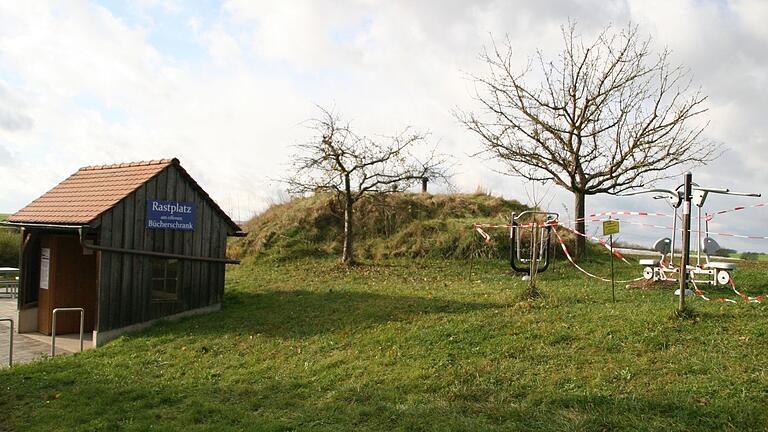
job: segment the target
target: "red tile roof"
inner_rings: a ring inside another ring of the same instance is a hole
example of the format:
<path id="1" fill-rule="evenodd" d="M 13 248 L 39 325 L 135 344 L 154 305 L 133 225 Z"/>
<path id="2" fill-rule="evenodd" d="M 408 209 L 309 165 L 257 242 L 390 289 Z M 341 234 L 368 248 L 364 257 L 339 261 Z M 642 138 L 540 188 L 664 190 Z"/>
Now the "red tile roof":
<path id="1" fill-rule="evenodd" d="M 47 223 L 58 224 L 87 224 L 95 219 L 172 163 L 173 158 L 153 161 L 83 167 L 49 191 L 8 218 L 9 222 Z"/>
<path id="2" fill-rule="evenodd" d="M 234 231 L 241 230 L 179 164 L 178 159 L 163 159 L 150 161 L 83 167 L 49 191 L 8 218 L 7 222 L 24 223 L 68 224 L 81 225 L 90 223 L 171 164 L 175 164 L 182 176 L 195 186 L 198 190 L 222 216 Z"/>

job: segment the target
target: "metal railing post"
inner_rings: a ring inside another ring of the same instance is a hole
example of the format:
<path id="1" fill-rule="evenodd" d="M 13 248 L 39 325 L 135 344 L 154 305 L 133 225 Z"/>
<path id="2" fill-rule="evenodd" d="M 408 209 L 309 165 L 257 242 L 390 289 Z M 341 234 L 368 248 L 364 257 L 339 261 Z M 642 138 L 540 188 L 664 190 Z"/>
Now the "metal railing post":
<path id="1" fill-rule="evenodd" d="M 9 346 L 9 358 L 8 363 L 9 367 L 13 365 L 13 341 L 14 327 L 14 323 L 13 319 L 7 318 L 0 318 L 0 322 L 2 322 L 6 321 L 10 323 Z"/>
<path id="2" fill-rule="evenodd" d="M 678 309 L 679 313 L 685 311 L 685 293 L 688 288 L 689 274 L 688 266 L 690 261 L 691 208 L 692 198 L 692 174 L 689 172 L 684 175 L 683 200 L 683 214 L 682 253 L 680 273 L 680 279 Z"/>
<path id="3" fill-rule="evenodd" d="M 83 350 L 84 322 L 84 308 L 73 308 L 55 308 L 52 313 L 51 345 L 51 357 L 55 356 L 56 325 L 57 312 L 80 311 L 80 352 L 84 351 Z"/>

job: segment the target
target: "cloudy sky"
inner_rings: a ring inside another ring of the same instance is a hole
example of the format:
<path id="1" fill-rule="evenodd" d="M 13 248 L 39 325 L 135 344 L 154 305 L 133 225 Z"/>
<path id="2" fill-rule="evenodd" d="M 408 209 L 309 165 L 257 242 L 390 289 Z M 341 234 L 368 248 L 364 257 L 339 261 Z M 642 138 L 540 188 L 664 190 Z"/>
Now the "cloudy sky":
<path id="1" fill-rule="evenodd" d="M 389 1 L 360 0 L 224 1 L 137 0 L 133 1 L 0 1 L 0 212 L 15 211 L 85 165 L 175 157 L 235 219 L 243 219 L 284 198 L 278 178 L 283 177 L 294 145 L 305 141 L 310 134 L 303 122 L 317 114 L 316 105 L 332 107 L 362 134 L 389 134 L 407 125 L 430 132 L 432 141 L 457 159 L 455 186 L 463 192 L 484 188 L 495 194 L 527 201 L 524 183 L 494 172 L 494 164 L 468 156 L 480 150 L 477 139 L 456 123 L 452 110 L 475 108 L 467 75 L 484 70 L 478 54 L 492 39 L 508 35 L 521 63 L 538 48 L 554 56 L 560 44 L 560 27 L 570 19 L 578 23 L 580 32 L 588 38 L 607 25 L 639 24 L 641 32 L 654 37 L 657 48 L 670 47 L 674 62 L 687 66 L 709 100 L 707 138 L 722 143 L 728 152 L 717 162 L 693 172 L 698 183 L 768 194 L 768 122 L 764 121 L 768 111 L 768 2 L 757 0 L 693 0 Z M 768 236 L 765 208 L 734 213 L 714 221 L 714 230 Z M 588 212 L 607 210 L 666 210 L 664 204 L 647 198 L 615 198 L 598 196 L 587 201 Z M 547 203 L 561 213 L 572 207 L 570 195 L 551 188 Z M 712 197 L 707 209 L 711 211 L 762 200 Z M 644 242 L 667 233 L 627 227 L 624 239 Z M 753 250 L 768 250 L 768 242 L 743 242 L 721 239 L 724 246 Z"/>

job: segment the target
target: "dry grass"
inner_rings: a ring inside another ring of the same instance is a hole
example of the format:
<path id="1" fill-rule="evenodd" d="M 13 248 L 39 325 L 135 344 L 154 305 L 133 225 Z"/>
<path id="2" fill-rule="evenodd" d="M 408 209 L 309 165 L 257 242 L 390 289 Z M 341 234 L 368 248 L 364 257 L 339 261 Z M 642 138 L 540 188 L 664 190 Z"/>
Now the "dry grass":
<path id="1" fill-rule="evenodd" d="M 468 258 L 474 256 L 504 256 L 506 248 L 505 233 L 501 231 L 494 233 L 498 240 L 491 248 L 479 246 L 470 227 L 473 222 L 507 222 L 512 212 L 519 212 L 526 209 L 521 203 L 481 193 L 471 194 L 431 194 L 397 193 L 380 196 L 367 196 L 355 205 L 354 235 L 356 243 L 356 253 L 359 258 L 422 257 L 449 258 Z M 229 253 L 233 256 L 269 256 L 283 258 L 336 255 L 340 253 L 342 244 L 342 210 L 331 195 L 316 195 L 273 206 L 247 223 L 245 229 L 250 233 L 248 237 L 230 245 Z"/>

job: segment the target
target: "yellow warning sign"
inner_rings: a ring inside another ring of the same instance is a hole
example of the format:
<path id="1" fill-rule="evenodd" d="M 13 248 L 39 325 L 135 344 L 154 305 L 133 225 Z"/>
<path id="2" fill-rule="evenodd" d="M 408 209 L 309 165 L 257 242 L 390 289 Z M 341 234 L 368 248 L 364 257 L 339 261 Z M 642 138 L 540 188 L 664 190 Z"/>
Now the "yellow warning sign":
<path id="1" fill-rule="evenodd" d="M 607 221 L 603 221 L 603 235 L 606 236 L 617 234 L 620 232 L 620 225 L 618 220 L 609 220 Z"/>

